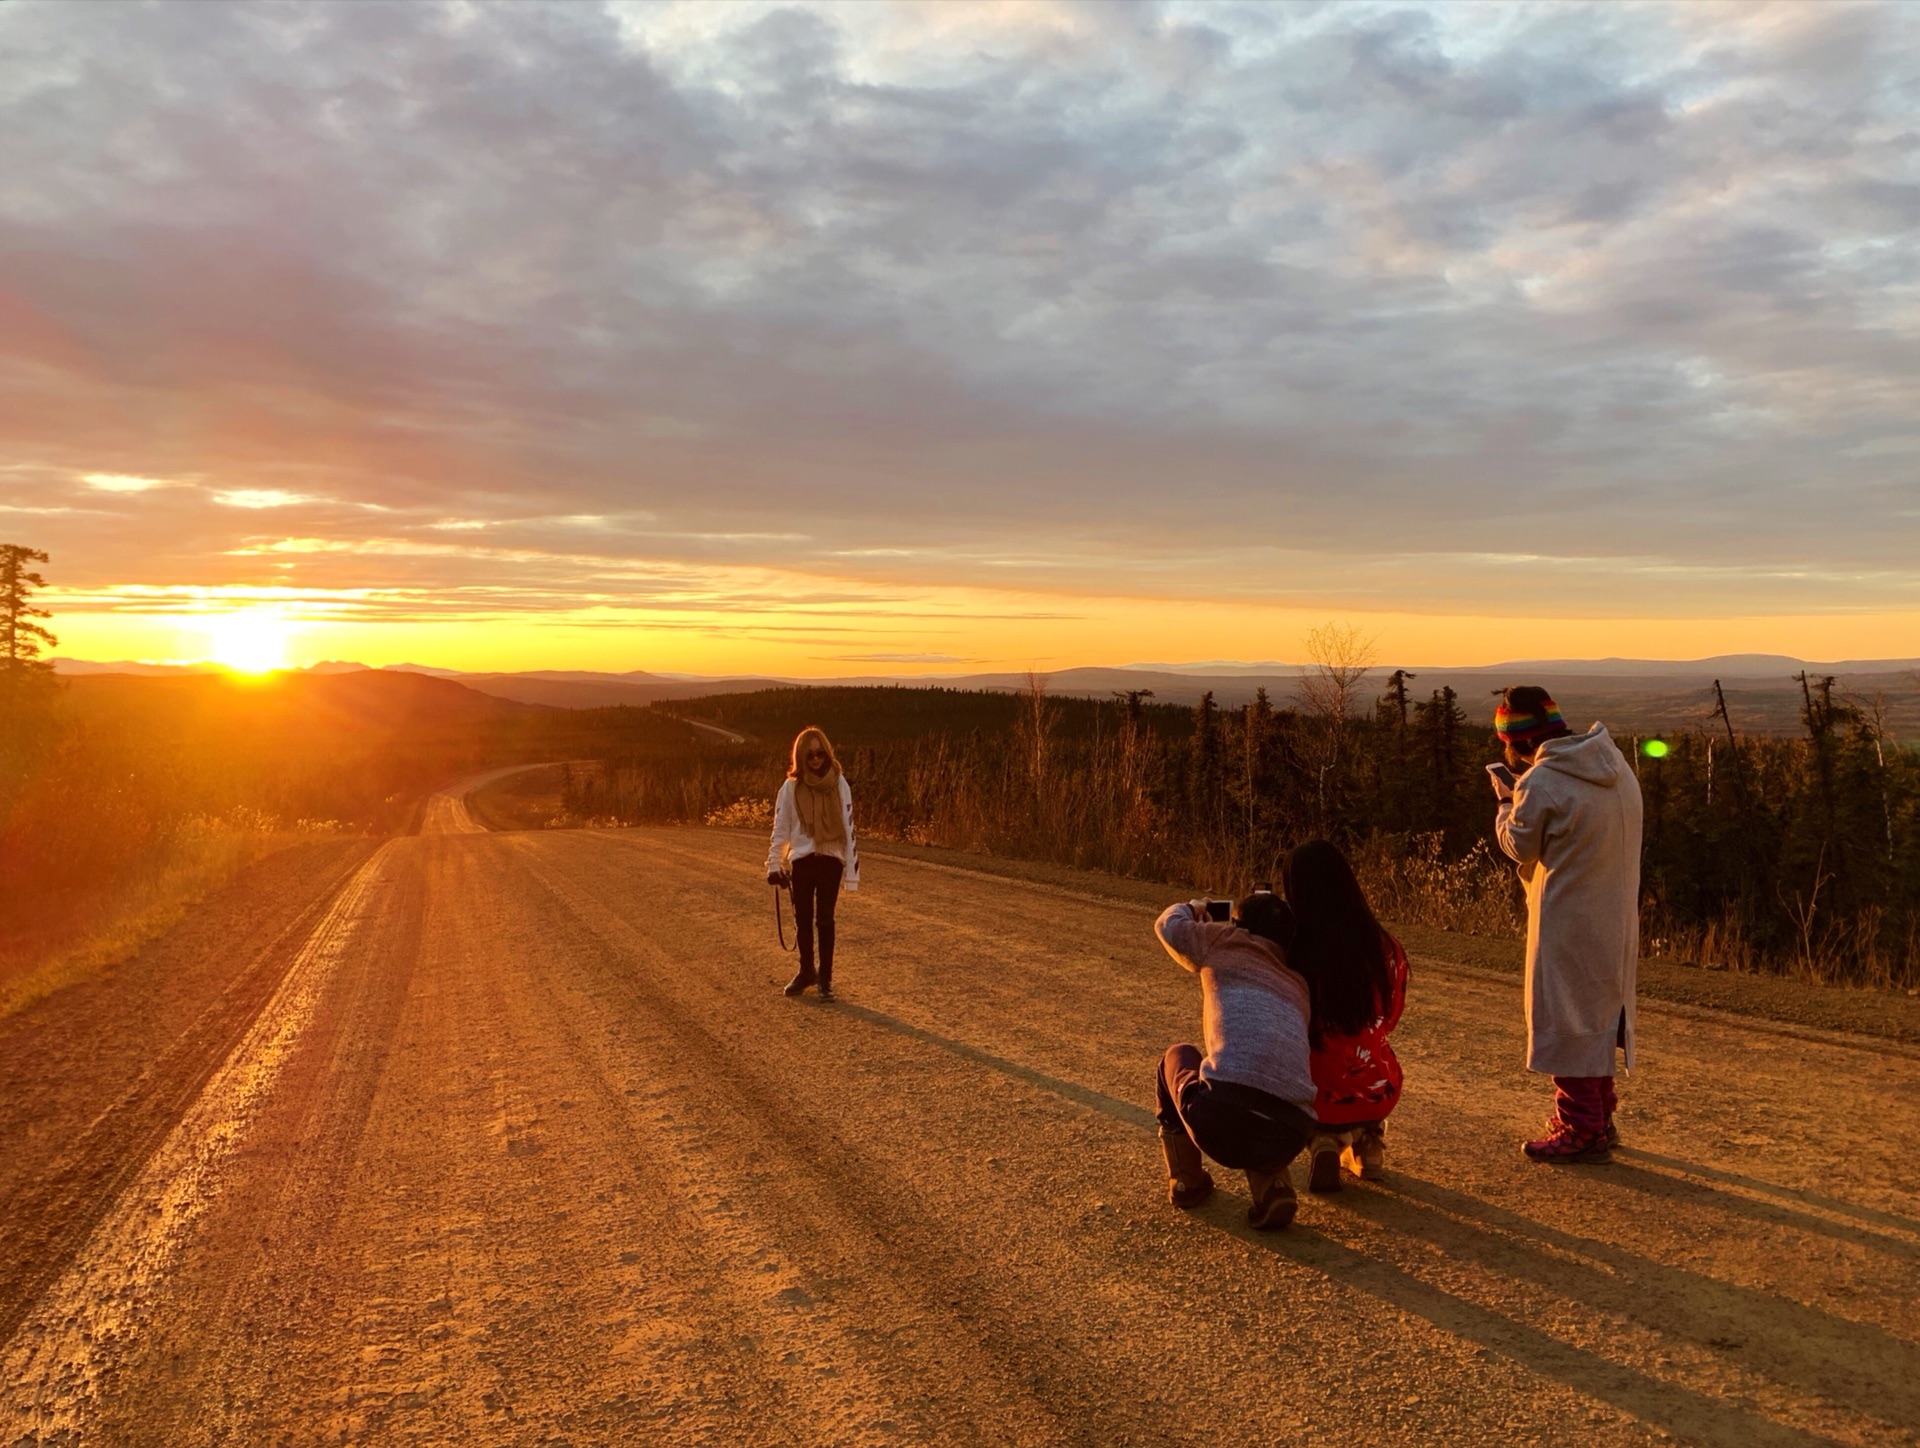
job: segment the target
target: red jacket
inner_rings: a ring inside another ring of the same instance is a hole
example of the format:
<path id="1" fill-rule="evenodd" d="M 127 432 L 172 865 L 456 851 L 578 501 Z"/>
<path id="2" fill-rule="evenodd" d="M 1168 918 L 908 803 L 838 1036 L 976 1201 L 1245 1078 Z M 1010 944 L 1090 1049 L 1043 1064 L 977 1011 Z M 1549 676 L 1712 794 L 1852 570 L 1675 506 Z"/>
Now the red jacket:
<path id="1" fill-rule="evenodd" d="M 1336 1127 L 1383 1120 L 1396 1106 L 1402 1090 L 1402 1069 L 1387 1039 L 1403 1012 L 1408 970 L 1406 954 L 1398 942 L 1386 934 L 1391 994 L 1384 1013 L 1354 1035 L 1328 1035 L 1321 1046 L 1312 1050 L 1310 1068 L 1317 1090 L 1314 1113 L 1321 1124 Z"/>

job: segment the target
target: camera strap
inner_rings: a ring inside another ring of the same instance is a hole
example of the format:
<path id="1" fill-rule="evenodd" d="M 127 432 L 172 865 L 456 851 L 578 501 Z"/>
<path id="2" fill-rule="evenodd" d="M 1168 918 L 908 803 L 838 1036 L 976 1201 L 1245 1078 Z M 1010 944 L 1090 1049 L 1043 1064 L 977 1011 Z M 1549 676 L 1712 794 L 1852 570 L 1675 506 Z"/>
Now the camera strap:
<path id="1" fill-rule="evenodd" d="M 787 943 L 784 927 L 784 921 L 780 903 L 784 888 L 776 884 L 773 888 L 773 902 L 777 936 L 781 948 L 785 951 L 797 950 L 798 941 L 797 936 L 793 945 Z"/>

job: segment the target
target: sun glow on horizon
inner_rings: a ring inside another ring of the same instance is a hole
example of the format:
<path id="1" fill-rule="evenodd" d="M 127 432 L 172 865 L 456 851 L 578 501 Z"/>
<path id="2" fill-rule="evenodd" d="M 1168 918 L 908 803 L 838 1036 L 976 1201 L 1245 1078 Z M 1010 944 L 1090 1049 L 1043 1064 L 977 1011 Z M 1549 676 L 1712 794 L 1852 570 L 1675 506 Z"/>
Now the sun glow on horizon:
<path id="1" fill-rule="evenodd" d="M 1510 617 L 1425 614 L 1221 600 L 1042 595 L 977 588 L 923 586 L 904 604 L 849 580 L 845 597 L 793 606 L 790 588 L 775 598 L 746 578 L 721 609 L 605 604 L 591 608 L 491 608 L 482 614 L 436 609 L 420 590 L 130 585 L 48 592 L 65 653 L 78 660 L 212 662 L 247 676 L 334 659 L 377 667 L 406 662 L 478 672 L 565 668 L 618 672 L 636 669 L 710 677 L 838 678 L 882 670 L 890 676 L 1022 672 L 1193 658 L 1202 639 L 1209 659 L 1300 660 L 1307 631 L 1337 619 L 1377 638 L 1380 667 L 1481 668 L 1519 655 Z M 1555 622 L 1556 657 L 1700 659 L 1726 653 L 1778 653 L 1804 659 L 1903 659 L 1920 655 L 1920 610 L 1844 616 L 1790 615 L 1677 618 L 1563 616 Z"/>
<path id="2" fill-rule="evenodd" d="M 268 610 L 245 610 L 208 616 L 200 626 L 206 636 L 211 660 L 237 673 L 262 674 L 288 666 L 288 646 L 295 626 L 282 615 Z"/>

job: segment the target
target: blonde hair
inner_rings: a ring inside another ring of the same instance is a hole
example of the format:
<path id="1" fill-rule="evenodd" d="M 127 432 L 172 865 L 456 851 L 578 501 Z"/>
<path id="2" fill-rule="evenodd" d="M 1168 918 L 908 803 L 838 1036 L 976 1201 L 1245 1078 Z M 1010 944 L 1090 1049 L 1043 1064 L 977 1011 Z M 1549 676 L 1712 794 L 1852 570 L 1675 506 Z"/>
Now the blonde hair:
<path id="1" fill-rule="evenodd" d="M 807 726 L 796 736 L 792 747 L 788 778 L 800 779 L 805 769 L 805 757 L 810 747 L 816 744 L 828 755 L 830 770 L 838 770 L 840 766 L 831 744 L 823 730 L 816 726 Z"/>

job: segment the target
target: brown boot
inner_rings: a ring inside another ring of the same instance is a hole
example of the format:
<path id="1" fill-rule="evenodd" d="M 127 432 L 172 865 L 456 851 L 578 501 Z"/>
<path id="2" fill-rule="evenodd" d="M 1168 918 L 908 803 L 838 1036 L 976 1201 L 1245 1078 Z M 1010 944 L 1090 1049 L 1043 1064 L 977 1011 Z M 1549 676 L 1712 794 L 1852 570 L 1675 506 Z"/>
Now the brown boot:
<path id="1" fill-rule="evenodd" d="M 1342 1162 L 1350 1172 L 1366 1180 L 1378 1180 L 1384 1177 L 1384 1123 L 1375 1123 L 1361 1128 L 1357 1136 L 1346 1148 L 1342 1155 Z"/>
<path id="2" fill-rule="evenodd" d="M 1330 1193 L 1342 1190 L 1341 1165 L 1342 1149 L 1347 1139 L 1345 1134 L 1315 1133 L 1309 1146 L 1311 1166 L 1308 1187 L 1313 1193 Z"/>
<path id="3" fill-rule="evenodd" d="M 1260 1230 L 1275 1230 L 1284 1228 L 1292 1222 L 1297 1212 L 1298 1200 L 1286 1168 L 1282 1167 L 1278 1172 L 1257 1172 L 1249 1169 L 1246 1173 L 1251 1200 L 1247 1215 L 1249 1224 Z"/>
<path id="4" fill-rule="evenodd" d="M 1172 1205 L 1185 1209 L 1196 1206 L 1208 1198 L 1214 1189 L 1213 1180 L 1206 1171 L 1202 1154 L 1183 1128 L 1169 1128 L 1163 1125 L 1158 1130 L 1169 1179 L 1169 1200 Z"/>

